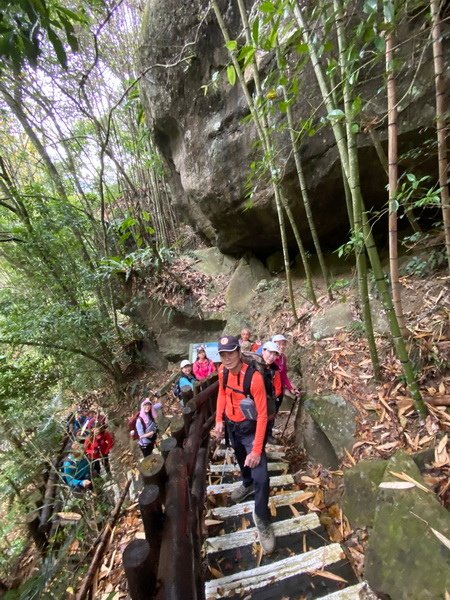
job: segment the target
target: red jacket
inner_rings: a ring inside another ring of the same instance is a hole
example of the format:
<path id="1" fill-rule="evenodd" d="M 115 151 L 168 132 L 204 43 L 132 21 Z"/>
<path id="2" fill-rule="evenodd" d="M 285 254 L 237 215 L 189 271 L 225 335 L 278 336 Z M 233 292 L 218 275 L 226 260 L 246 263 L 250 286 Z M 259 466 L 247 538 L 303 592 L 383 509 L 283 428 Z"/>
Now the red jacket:
<path id="1" fill-rule="evenodd" d="M 84 444 L 85 452 L 87 456 L 90 460 L 95 460 L 108 455 L 110 451 L 114 445 L 114 440 L 111 434 L 108 430 L 99 433 L 93 439 L 91 436 L 86 439 Z"/>

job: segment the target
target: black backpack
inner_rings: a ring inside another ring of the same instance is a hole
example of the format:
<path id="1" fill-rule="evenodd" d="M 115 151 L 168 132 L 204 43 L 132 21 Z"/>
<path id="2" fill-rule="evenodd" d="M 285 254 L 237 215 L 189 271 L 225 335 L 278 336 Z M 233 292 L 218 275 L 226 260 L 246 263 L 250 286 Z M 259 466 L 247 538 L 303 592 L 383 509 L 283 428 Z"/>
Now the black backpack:
<path id="1" fill-rule="evenodd" d="M 267 369 L 261 356 L 250 352 L 242 352 L 242 356 L 243 362 L 249 366 L 244 375 L 242 390 L 238 390 L 227 385 L 229 373 L 228 369 L 223 368 L 223 389 L 228 387 L 234 391 L 243 393 L 244 395 L 253 399 L 251 392 L 251 383 L 253 375 L 257 370 L 263 377 L 265 386 L 267 401 L 267 411 L 269 418 L 275 414 L 275 393 L 273 385 L 274 372 L 278 370 L 278 366 L 273 364 Z"/>

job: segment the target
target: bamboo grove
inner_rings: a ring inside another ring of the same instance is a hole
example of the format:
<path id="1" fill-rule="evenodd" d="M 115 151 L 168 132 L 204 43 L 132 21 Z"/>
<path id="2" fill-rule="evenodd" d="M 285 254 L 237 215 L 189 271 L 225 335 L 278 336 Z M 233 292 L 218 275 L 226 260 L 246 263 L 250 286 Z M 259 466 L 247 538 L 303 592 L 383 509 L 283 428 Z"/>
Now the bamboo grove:
<path id="1" fill-rule="evenodd" d="M 435 205 L 440 194 L 447 258 L 450 258 L 448 221 L 449 215 L 447 150 L 446 141 L 448 115 L 445 111 L 444 56 L 442 47 L 441 8 L 438 2 L 397 2 L 393 0 L 354 2 L 338 0 L 303 3 L 296 0 L 266 0 L 255 3 L 248 12 L 242 0 L 233 3 L 239 10 L 240 28 L 231 32 L 224 16 L 224 3 L 212 0 L 210 4 L 222 34 L 230 61 L 226 71 L 229 85 L 239 83 L 247 103 L 260 145 L 261 158 L 260 175 L 270 180 L 276 205 L 286 269 L 286 277 L 293 316 L 297 316 L 292 290 L 287 243 L 286 216 L 294 234 L 303 263 L 310 302 L 317 303 L 307 254 L 283 190 L 283 169 L 281 156 L 288 154 L 294 157 L 306 218 L 324 279 L 331 294 L 330 280 L 316 231 L 310 197 L 302 165 L 302 141 L 326 126 L 332 129 L 340 160 L 349 222 L 349 238 L 346 248 L 355 254 L 360 306 L 375 377 L 381 377 L 373 327 L 368 285 L 369 263 L 387 317 L 396 354 L 402 365 L 406 382 L 419 412 L 425 415 L 425 407 L 420 395 L 413 366 L 408 356 L 408 333 L 403 314 L 399 279 L 397 225 L 399 213 L 407 215 L 414 231 L 421 231 L 411 206 L 399 192 L 398 157 L 398 108 L 401 101 L 396 95 L 396 79 L 402 68 L 396 34 L 399 30 L 405 36 L 405 23 L 413 19 L 423 24 L 421 42 L 425 53 L 434 55 L 436 94 L 436 121 L 429 124 L 437 130 L 438 186 L 431 182 L 428 196 Z M 361 187 L 357 139 L 364 131 L 377 141 L 376 151 L 387 166 L 386 203 L 389 245 L 390 281 L 386 280 L 373 234 L 373 218 L 370 206 L 366 206 Z M 367 124 L 371 98 L 363 98 L 360 82 L 368 73 L 379 78 L 386 101 L 385 114 L 376 120 L 376 126 L 388 129 L 388 155 L 387 160 L 372 123 Z M 307 70 L 313 71 L 323 102 L 308 119 L 294 120 L 293 111 L 295 105 L 306 101 L 301 83 Z M 260 73 L 258 66 L 258 58 L 269 53 L 274 57 Z"/>

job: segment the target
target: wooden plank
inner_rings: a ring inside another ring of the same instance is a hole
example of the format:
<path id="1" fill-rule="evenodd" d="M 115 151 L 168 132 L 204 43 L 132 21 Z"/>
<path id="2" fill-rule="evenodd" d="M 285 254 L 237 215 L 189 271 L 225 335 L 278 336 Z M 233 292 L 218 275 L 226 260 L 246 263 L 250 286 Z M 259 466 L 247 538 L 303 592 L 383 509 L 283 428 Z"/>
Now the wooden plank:
<path id="1" fill-rule="evenodd" d="M 207 489 L 207 494 L 211 494 L 213 495 L 218 494 L 229 493 L 241 485 L 241 481 L 236 482 L 216 485 L 209 485 Z M 292 485 L 294 482 L 293 476 L 289 474 L 283 475 L 270 477 L 270 487 L 277 487 L 281 486 Z"/>
<path id="2" fill-rule="evenodd" d="M 213 600 L 235 594 L 239 594 L 243 597 L 254 590 L 266 587 L 275 582 L 312 571 L 326 568 L 327 566 L 337 562 L 345 556 L 339 544 L 332 544 L 298 555 L 293 556 L 243 572 L 241 571 L 225 577 L 212 580 L 205 583 L 205 592 L 206 600 Z"/>
<path id="3" fill-rule="evenodd" d="M 205 539 L 205 547 L 208 554 L 222 551 L 244 546 L 250 545 L 258 541 L 258 533 L 256 527 L 253 527 L 220 536 Z M 320 522 L 316 513 L 310 513 L 301 516 L 272 523 L 275 536 L 280 537 L 292 534 L 300 533 L 320 527 Z"/>
<path id="4" fill-rule="evenodd" d="M 237 504 L 228 507 L 216 507 L 211 509 L 210 514 L 211 518 L 222 520 L 227 518 L 234 517 L 244 514 L 251 514 L 254 506 L 254 501 L 249 501 Z M 270 502 L 274 504 L 277 507 L 286 506 L 290 504 L 294 504 L 299 501 L 297 499 L 305 492 L 298 490 L 293 492 L 289 492 L 284 494 L 278 494 L 270 497 Z"/>
<path id="5" fill-rule="evenodd" d="M 209 470 L 211 473 L 224 474 L 228 474 L 233 473 L 239 474 L 240 472 L 239 466 L 236 464 L 209 464 Z M 269 472 L 278 471 L 282 471 L 286 472 L 289 467 L 289 463 L 285 462 L 268 462 L 268 468 Z"/>
<path id="6" fill-rule="evenodd" d="M 332 593 L 325 596 L 321 597 L 321 600 L 361 600 L 361 592 L 369 593 L 369 590 L 367 584 L 363 582 L 341 590 Z M 372 598 L 376 599 L 375 594 Z M 366 596 L 363 597 L 366 598 Z"/>

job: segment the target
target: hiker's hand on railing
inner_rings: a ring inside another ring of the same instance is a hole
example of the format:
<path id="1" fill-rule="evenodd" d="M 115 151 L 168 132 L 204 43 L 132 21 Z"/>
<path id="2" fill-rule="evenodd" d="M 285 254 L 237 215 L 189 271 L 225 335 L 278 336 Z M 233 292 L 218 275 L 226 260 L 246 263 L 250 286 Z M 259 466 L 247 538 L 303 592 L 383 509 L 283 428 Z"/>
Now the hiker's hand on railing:
<path id="1" fill-rule="evenodd" d="M 260 462 L 261 456 L 253 452 L 250 452 L 246 457 L 244 465 L 250 468 L 255 468 Z"/>
<path id="2" fill-rule="evenodd" d="M 215 438 L 219 440 L 223 438 L 224 436 L 224 423 L 222 422 L 218 423 L 217 423 L 213 431 L 213 434 Z"/>

